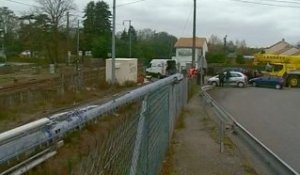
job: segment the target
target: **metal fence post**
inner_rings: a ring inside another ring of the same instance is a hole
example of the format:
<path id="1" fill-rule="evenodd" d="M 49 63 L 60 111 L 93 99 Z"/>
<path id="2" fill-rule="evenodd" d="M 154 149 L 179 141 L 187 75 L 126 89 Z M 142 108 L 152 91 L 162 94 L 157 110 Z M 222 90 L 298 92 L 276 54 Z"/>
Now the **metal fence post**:
<path id="1" fill-rule="evenodd" d="M 140 114 L 139 117 L 138 125 L 137 130 L 136 138 L 133 152 L 131 164 L 130 171 L 130 175 L 136 175 L 138 162 L 139 157 L 140 153 L 140 149 L 142 140 L 143 133 L 145 120 L 145 115 L 144 115 L 147 109 L 147 97 L 146 95 L 142 103 L 142 109 Z"/>

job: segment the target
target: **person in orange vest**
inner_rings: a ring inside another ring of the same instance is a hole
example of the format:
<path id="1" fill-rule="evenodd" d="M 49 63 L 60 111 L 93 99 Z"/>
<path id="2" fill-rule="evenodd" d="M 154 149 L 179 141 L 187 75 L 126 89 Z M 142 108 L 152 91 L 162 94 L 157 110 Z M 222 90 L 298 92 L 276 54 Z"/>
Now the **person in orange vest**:
<path id="1" fill-rule="evenodd" d="M 193 77 L 196 77 L 197 75 L 197 69 L 195 68 L 194 67 L 192 73 Z"/>
<path id="2" fill-rule="evenodd" d="M 189 69 L 188 76 L 191 78 L 195 77 L 197 73 L 197 70 L 193 67 Z"/>
<path id="3" fill-rule="evenodd" d="M 143 74 L 139 74 L 137 81 L 139 84 L 144 84 L 144 75 Z"/>

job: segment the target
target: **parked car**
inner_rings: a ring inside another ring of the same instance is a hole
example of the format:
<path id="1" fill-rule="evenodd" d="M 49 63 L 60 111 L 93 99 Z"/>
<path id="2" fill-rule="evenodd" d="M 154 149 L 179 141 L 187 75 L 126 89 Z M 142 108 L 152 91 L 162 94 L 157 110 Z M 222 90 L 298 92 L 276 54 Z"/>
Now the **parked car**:
<path id="1" fill-rule="evenodd" d="M 260 70 L 256 69 L 249 69 L 248 67 L 248 69 L 237 67 L 228 67 L 230 68 L 225 68 L 224 67 L 223 72 L 231 71 L 240 72 L 247 76 L 248 79 L 250 79 L 262 76 L 262 74 Z"/>
<path id="2" fill-rule="evenodd" d="M 284 85 L 284 79 L 279 77 L 258 77 L 256 78 L 251 79 L 250 78 L 249 83 L 253 85 L 251 86 L 258 87 L 267 87 L 279 89 L 282 89 Z"/>
<path id="3" fill-rule="evenodd" d="M 225 79 L 224 80 L 224 84 L 236 86 L 241 87 L 245 87 L 247 84 L 247 76 L 240 72 L 232 71 L 226 71 L 228 72 L 223 72 L 224 74 Z M 219 75 L 217 75 L 208 79 L 208 84 L 216 86 L 219 86 Z M 226 74 L 230 73 L 229 74 L 229 75 Z"/>

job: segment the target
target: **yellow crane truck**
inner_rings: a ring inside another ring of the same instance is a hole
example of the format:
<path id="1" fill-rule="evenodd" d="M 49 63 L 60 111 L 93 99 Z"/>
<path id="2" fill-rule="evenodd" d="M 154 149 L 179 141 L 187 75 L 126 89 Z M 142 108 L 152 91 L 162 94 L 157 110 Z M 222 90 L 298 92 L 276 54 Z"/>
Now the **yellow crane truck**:
<path id="1" fill-rule="evenodd" d="M 274 76 L 281 77 L 285 79 L 285 82 L 286 86 L 293 87 L 300 87 L 300 56 L 288 56 L 284 55 L 268 54 L 263 54 L 259 53 L 261 54 L 257 54 L 254 56 L 253 65 L 257 66 L 262 65 L 266 68 L 263 72 L 264 74 Z"/>

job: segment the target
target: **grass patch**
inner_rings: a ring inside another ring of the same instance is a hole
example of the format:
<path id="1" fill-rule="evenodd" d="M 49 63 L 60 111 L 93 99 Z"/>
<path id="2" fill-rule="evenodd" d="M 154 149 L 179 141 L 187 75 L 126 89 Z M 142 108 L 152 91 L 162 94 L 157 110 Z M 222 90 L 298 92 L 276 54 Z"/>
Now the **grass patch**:
<path id="1" fill-rule="evenodd" d="M 120 87 L 117 89 L 109 89 L 97 88 L 91 91 L 83 90 L 78 93 L 70 90 L 66 90 L 63 96 L 58 96 L 56 91 L 50 90 L 43 92 L 35 97 L 32 97 L 31 101 L 24 100 L 24 102 L 20 102 L 20 104 L 7 107 L 3 106 L 0 106 L 0 122 L 6 125 L 0 125 L 0 131 L 7 130 L 17 126 L 23 123 L 23 124 L 34 120 L 40 117 L 44 117 L 49 113 L 51 113 L 63 108 L 71 107 L 78 104 L 95 99 L 99 99 L 99 98 L 116 92 L 120 92 L 122 90 L 126 87 Z M 106 86 L 104 82 L 102 85 Z"/>
<path id="2" fill-rule="evenodd" d="M 12 77 L 1 77 L 0 80 L 0 84 L 9 82 L 13 82 L 14 78 Z"/>
<path id="3" fill-rule="evenodd" d="M 173 145 L 170 145 L 165 159 L 163 162 L 162 166 L 163 166 L 161 171 L 160 174 L 161 175 L 178 175 L 178 173 L 174 172 L 173 162 L 174 158 L 174 150 Z"/>
<path id="4" fill-rule="evenodd" d="M 247 174 L 248 175 L 258 175 L 258 174 L 252 166 L 247 162 L 243 162 L 242 165 L 243 168 Z"/>
<path id="5" fill-rule="evenodd" d="M 196 82 L 192 80 L 189 80 L 188 83 L 188 100 L 190 100 L 195 94 L 199 92 L 200 88 L 200 86 L 196 84 Z"/>
<path id="6" fill-rule="evenodd" d="M 202 119 L 209 132 L 211 137 L 218 143 L 220 143 L 220 132 L 218 127 L 207 117 L 206 117 Z M 235 150 L 236 146 L 228 136 L 227 137 L 225 132 L 224 135 L 223 141 L 224 147 L 227 151 L 232 152 Z"/>
<path id="7" fill-rule="evenodd" d="M 178 129 L 178 130 L 186 128 L 185 127 L 185 121 L 186 115 L 190 113 L 190 111 L 184 108 L 182 112 L 180 114 L 176 122 L 176 128 L 174 129 Z"/>
<path id="8" fill-rule="evenodd" d="M 89 170 L 94 162 L 96 167 L 100 169 L 106 174 L 105 171 L 112 172 L 118 171 L 118 165 L 121 165 L 121 162 L 126 162 L 132 155 L 132 146 L 133 142 L 124 145 L 123 143 L 127 142 L 131 138 L 125 134 L 134 133 L 136 129 L 133 124 L 136 124 L 137 120 L 136 113 L 141 107 L 141 102 L 135 102 L 137 103 L 132 103 L 120 108 L 113 113 L 99 118 L 96 122 L 90 122 L 82 128 L 80 130 L 69 133 L 64 137 L 64 146 L 58 150 L 59 152 L 56 156 L 48 160 L 40 166 L 33 169 L 26 174 L 32 175 L 47 174 L 82 174 L 84 170 Z M 110 163 L 111 167 L 104 167 Z M 113 154 L 116 160 L 112 160 Z M 94 158 L 99 159 L 99 161 L 95 161 Z M 134 139 L 135 134 L 131 135 Z M 111 173 L 114 174 L 123 174 L 121 173 Z M 122 115 L 113 115 L 116 113 Z M 114 141 L 119 140 L 119 143 Z"/>

